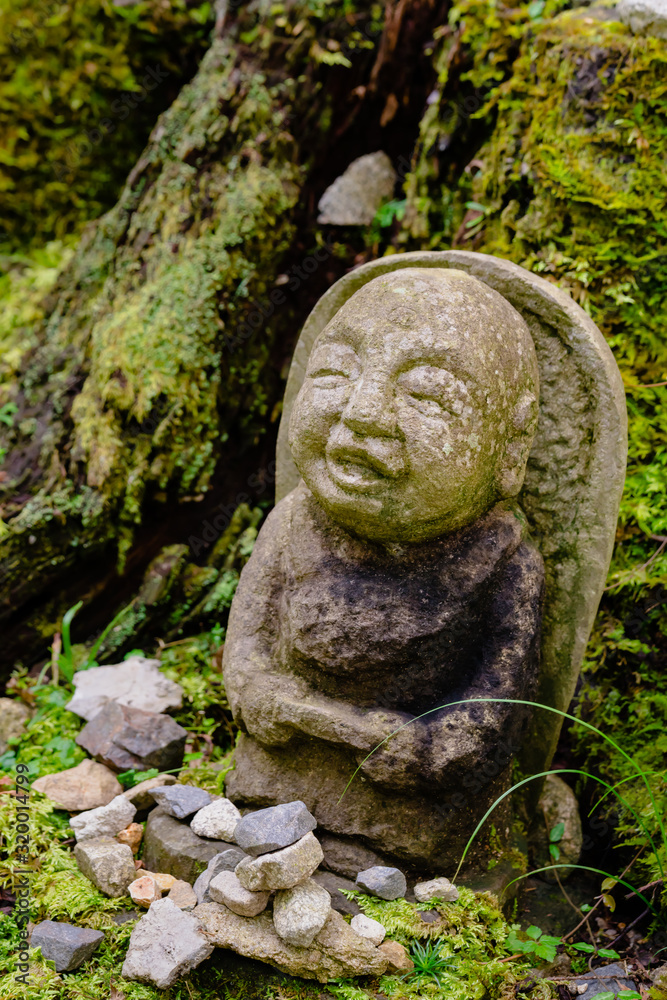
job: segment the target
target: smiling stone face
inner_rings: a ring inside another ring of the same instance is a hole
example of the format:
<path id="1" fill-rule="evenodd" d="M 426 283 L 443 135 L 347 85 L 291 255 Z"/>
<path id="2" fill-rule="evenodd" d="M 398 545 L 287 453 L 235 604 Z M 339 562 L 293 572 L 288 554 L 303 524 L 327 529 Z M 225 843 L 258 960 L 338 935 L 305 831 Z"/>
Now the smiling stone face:
<path id="1" fill-rule="evenodd" d="M 336 314 L 312 347 L 305 382 L 295 402 L 290 425 L 290 445 L 301 475 L 316 499 L 335 521 L 357 536 L 376 541 L 424 541 L 468 525 L 498 501 L 517 494 L 521 486 L 537 416 L 537 367 L 532 339 L 523 319 L 501 295 L 463 271 L 409 268 L 376 278 L 357 291 Z"/>

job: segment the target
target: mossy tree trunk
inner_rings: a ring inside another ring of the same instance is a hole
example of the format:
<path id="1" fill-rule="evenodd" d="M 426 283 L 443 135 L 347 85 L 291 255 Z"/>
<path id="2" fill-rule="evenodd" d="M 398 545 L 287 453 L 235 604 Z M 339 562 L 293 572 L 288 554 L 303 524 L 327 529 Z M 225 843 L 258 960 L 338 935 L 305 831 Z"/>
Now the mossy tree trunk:
<path id="1" fill-rule="evenodd" d="M 292 1 L 283 6 L 262 4 L 236 10 L 204 58 L 197 75 L 158 122 L 115 207 L 87 230 L 81 243 L 47 290 L 23 303 L 2 331 L 0 454 L 5 453 L 0 479 L 0 620 L 5 638 L 0 659 L 6 669 L 18 656 L 29 663 L 42 654 L 65 608 L 83 598 L 91 613 L 80 618 L 79 639 L 102 625 L 137 584 L 148 563 L 166 546 L 186 545 L 162 563 L 165 580 L 176 566 L 189 566 L 189 603 L 196 607 L 198 590 L 213 582 L 203 567 L 239 501 L 254 504 L 272 496 L 272 454 L 285 368 L 301 321 L 321 293 L 366 245 L 332 247 L 316 224 L 316 203 L 323 189 L 356 156 L 383 147 L 396 159 L 412 149 L 424 102 L 435 77 L 427 47 L 446 12 L 435 0 L 391 0 L 385 5 Z"/>

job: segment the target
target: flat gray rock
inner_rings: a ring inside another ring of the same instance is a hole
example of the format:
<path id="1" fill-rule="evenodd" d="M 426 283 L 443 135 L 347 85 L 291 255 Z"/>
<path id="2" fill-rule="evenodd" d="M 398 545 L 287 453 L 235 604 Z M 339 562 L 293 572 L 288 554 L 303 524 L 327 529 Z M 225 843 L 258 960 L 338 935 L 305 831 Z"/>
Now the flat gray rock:
<path id="1" fill-rule="evenodd" d="M 323 858 L 321 846 L 312 832 L 308 832 L 301 839 L 285 848 L 256 858 L 248 857 L 238 864 L 236 873 L 242 884 L 250 891 L 267 890 L 281 890 L 290 889 L 311 876 L 320 864 Z"/>
<path id="2" fill-rule="evenodd" d="M 391 867 L 375 866 L 357 874 L 356 885 L 367 893 L 386 900 L 393 900 L 405 896 L 407 886 L 405 877 L 399 869 Z"/>
<path id="3" fill-rule="evenodd" d="M 133 821 L 136 811 L 135 806 L 120 793 L 106 805 L 82 812 L 70 819 L 70 824 L 75 833 L 77 841 L 107 836 L 113 836 L 123 830 Z"/>
<path id="4" fill-rule="evenodd" d="M 459 896 L 458 890 L 446 877 L 441 877 L 436 879 L 415 884 L 414 889 L 414 895 L 416 900 L 421 903 L 429 901 L 436 898 L 449 902 L 456 901 Z"/>
<path id="5" fill-rule="evenodd" d="M 107 896 L 116 898 L 125 895 L 129 886 L 137 878 L 132 851 L 128 845 L 122 844 L 110 837 L 101 837 L 95 839 L 85 840 L 76 844 L 74 850 L 75 859 L 82 873 Z"/>
<path id="6" fill-rule="evenodd" d="M 647 35 L 667 40 L 667 0 L 620 0 L 614 11 L 617 18 L 625 24 L 629 26 L 634 33 Z"/>
<path id="7" fill-rule="evenodd" d="M 176 784 L 172 786 L 159 786 L 152 789 L 151 794 L 157 804 L 168 814 L 178 819 L 184 819 L 211 803 L 211 795 L 204 790 L 193 786 Z"/>
<path id="8" fill-rule="evenodd" d="M 577 978 L 577 985 L 587 985 L 587 989 L 583 995 L 586 1000 L 590 997 L 605 993 L 612 993 L 615 997 L 622 996 L 624 991 L 637 991 L 636 984 L 629 977 L 623 964 L 618 962 L 594 970 Z"/>
<path id="9" fill-rule="evenodd" d="M 265 912 L 254 918 L 240 917 L 224 906 L 211 902 L 198 907 L 195 911 L 209 940 L 218 947 L 231 949 L 241 955 L 267 963 L 290 975 L 326 982 L 342 977 L 383 974 L 388 965 L 388 959 L 367 941 L 354 933 L 340 914 L 331 909 L 325 924 L 309 948 L 291 945 L 277 935 L 271 913 Z"/>
<path id="10" fill-rule="evenodd" d="M 248 856 L 237 847 L 230 847 L 211 859 L 205 871 L 201 873 L 195 882 L 193 888 L 196 895 L 198 904 L 212 901 L 209 890 L 211 880 L 219 873 L 225 871 L 234 871 L 240 862 Z"/>
<path id="11" fill-rule="evenodd" d="M 294 946 L 309 947 L 325 925 L 331 910 L 331 900 L 328 891 L 311 879 L 307 880 L 289 889 L 277 892 L 274 900 L 273 917 L 275 929 L 280 938 Z"/>
<path id="12" fill-rule="evenodd" d="M 392 197 L 396 181 L 396 174 L 390 159 L 385 152 L 379 151 L 358 157 L 346 169 L 326 190 L 319 201 L 318 208 L 320 213 L 317 220 L 320 224 L 347 225 L 369 225 L 384 201 Z"/>
<path id="13" fill-rule="evenodd" d="M 87 928 L 78 927 L 70 924 L 46 920 L 37 924 L 33 929 L 30 943 L 33 948 L 39 947 L 44 958 L 55 962 L 56 972 L 68 972 L 76 969 L 91 956 L 104 937 L 103 932 Z"/>
<path id="14" fill-rule="evenodd" d="M 150 793 L 153 788 L 168 785 L 172 785 L 176 783 L 176 779 L 173 775 L 163 774 L 155 777 L 138 783 L 123 793 L 127 797 L 137 809 L 137 815 L 136 819 L 145 818 L 147 812 L 156 807 L 155 801 Z"/>
<path id="15" fill-rule="evenodd" d="M 120 663 L 76 672 L 72 680 L 76 690 L 74 697 L 66 706 L 68 710 L 89 721 L 110 701 L 156 713 L 162 713 L 172 708 L 181 708 L 183 692 L 180 685 L 164 676 L 159 669 L 161 661 L 136 655 Z"/>
<path id="16" fill-rule="evenodd" d="M 187 731 L 168 716 L 126 706 L 110 701 L 102 709 L 83 729 L 76 738 L 76 742 L 99 761 L 118 771 L 135 770 L 147 770 L 154 767 L 160 770 L 173 770 L 182 766 Z"/>
<path id="17" fill-rule="evenodd" d="M 235 829 L 236 842 L 246 853 L 255 857 L 270 852 L 279 850 L 294 843 L 316 827 L 317 823 L 303 802 L 299 800 L 263 809 L 244 815 Z"/>
<path id="18" fill-rule="evenodd" d="M 128 979 L 152 984 L 164 990 L 182 976 L 194 969 L 212 953 L 213 947 L 204 934 L 197 918 L 194 914 L 182 910 L 169 899 L 165 898 L 152 904 L 147 914 L 143 916 L 132 932 L 128 952 L 122 968 L 122 975 Z"/>
<path id="19" fill-rule="evenodd" d="M 179 821 L 165 813 L 161 807 L 150 812 L 146 825 L 144 839 L 143 859 L 148 871 L 171 874 L 176 878 L 192 884 L 215 856 L 229 848 L 228 844 L 221 841 L 205 840 L 196 836 L 187 824 Z"/>
<path id="20" fill-rule="evenodd" d="M 241 818 L 241 814 L 234 804 L 227 798 L 221 798 L 199 809 L 191 821 L 191 828 L 198 836 L 232 842 L 235 840 L 235 829 Z"/>
<path id="21" fill-rule="evenodd" d="M 86 758 L 76 766 L 63 771 L 41 777 L 31 784 L 33 789 L 47 796 L 58 807 L 73 812 L 81 812 L 107 805 L 117 796 L 123 793 L 123 789 L 114 772 L 101 763 Z"/>

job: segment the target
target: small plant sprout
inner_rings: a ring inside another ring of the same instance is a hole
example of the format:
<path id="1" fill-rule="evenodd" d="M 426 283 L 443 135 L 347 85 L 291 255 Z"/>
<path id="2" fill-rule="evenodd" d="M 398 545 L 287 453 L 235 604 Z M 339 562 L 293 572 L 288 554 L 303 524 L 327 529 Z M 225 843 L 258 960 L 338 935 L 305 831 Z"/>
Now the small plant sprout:
<path id="1" fill-rule="evenodd" d="M 551 829 L 549 833 L 549 852 L 554 861 L 559 861 L 560 857 L 560 851 L 559 844 L 563 837 L 565 828 L 565 824 L 561 821 Z"/>
<path id="2" fill-rule="evenodd" d="M 414 964 L 414 969 L 406 975 L 416 978 L 426 978 L 431 979 L 439 986 L 441 982 L 441 977 L 446 970 L 452 967 L 452 963 L 447 961 L 447 956 L 442 954 L 443 941 L 430 941 L 425 944 L 416 941 L 412 946 L 411 957 Z"/>

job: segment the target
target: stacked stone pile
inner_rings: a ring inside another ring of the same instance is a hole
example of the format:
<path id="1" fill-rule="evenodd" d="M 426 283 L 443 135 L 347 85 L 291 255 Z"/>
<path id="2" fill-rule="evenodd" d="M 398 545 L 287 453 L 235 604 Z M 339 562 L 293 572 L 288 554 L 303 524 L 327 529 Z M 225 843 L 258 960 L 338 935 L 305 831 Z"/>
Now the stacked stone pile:
<path id="1" fill-rule="evenodd" d="M 376 865 L 358 873 L 355 883 L 319 869 L 325 856 L 315 833 L 316 821 L 303 802 L 297 801 L 242 814 L 232 801 L 193 786 L 178 784 L 172 775 L 163 774 L 140 783 L 124 792 L 114 772 L 131 766 L 137 771 L 182 760 L 186 734 L 163 710 L 180 705 L 182 691 L 159 673 L 157 662 L 138 657 L 136 665 L 96 668 L 75 679 L 77 692 L 69 707 L 88 720 L 78 740 L 97 760 L 86 760 L 72 769 L 38 779 L 32 786 L 72 813 L 70 823 L 76 837 L 74 855 L 82 873 L 103 893 L 114 898 L 128 897 L 139 911 L 146 910 L 133 931 L 123 970 L 124 977 L 166 988 L 209 956 L 217 946 L 267 963 L 289 974 L 326 981 L 343 976 L 374 975 L 413 967 L 403 946 L 387 940 L 384 925 L 361 914 L 358 906 L 340 891 L 349 887 L 390 901 L 406 895 L 406 878 L 398 869 Z M 32 940 L 61 972 L 76 969 L 93 954 L 104 934 L 60 922 L 44 921 L 34 928 Z M 456 891 L 445 879 L 415 887 L 415 897 L 456 899 Z"/>

